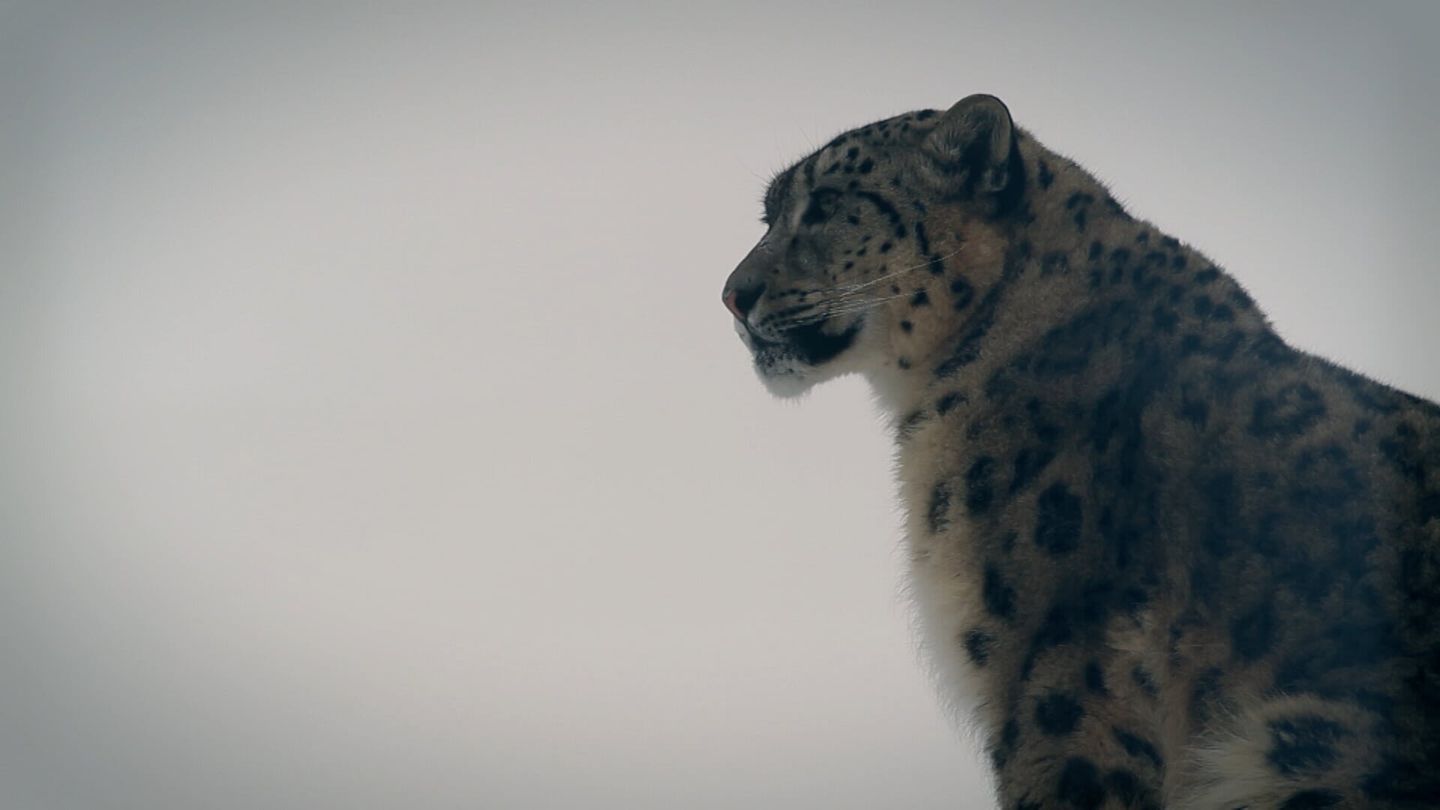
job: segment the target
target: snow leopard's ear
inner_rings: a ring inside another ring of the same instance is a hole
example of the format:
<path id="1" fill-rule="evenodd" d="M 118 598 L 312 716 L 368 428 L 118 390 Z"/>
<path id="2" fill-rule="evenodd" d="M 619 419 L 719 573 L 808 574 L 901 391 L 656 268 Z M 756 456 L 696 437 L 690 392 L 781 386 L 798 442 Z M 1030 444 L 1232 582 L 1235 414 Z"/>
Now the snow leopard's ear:
<path id="1" fill-rule="evenodd" d="M 920 173 L 923 179 L 946 199 L 993 199 L 997 215 L 1008 210 L 1017 202 L 1024 185 L 1023 168 L 1012 118 L 1006 105 L 993 95 L 978 94 L 963 98 L 942 115 L 920 147 Z"/>

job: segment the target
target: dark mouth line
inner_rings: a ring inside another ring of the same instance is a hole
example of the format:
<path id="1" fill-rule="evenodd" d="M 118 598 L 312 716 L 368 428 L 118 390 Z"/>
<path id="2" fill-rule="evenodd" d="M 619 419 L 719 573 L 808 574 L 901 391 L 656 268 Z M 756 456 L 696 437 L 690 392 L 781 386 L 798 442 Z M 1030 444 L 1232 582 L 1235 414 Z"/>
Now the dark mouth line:
<path id="1" fill-rule="evenodd" d="M 820 365 L 834 358 L 847 349 L 853 344 L 863 325 L 865 319 L 861 317 L 853 324 L 838 335 L 827 335 L 822 330 L 822 323 L 799 327 L 787 331 L 788 342 L 802 360 L 811 365 Z"/>

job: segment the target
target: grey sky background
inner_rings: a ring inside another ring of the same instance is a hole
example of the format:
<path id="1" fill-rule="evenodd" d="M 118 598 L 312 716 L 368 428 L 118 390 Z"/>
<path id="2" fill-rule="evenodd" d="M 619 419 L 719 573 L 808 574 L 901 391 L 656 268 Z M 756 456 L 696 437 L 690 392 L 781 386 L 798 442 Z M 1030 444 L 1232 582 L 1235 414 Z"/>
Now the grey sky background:
<path id="1" fill-rule="evenodd" d="M 1434 240 L 1440 217 L 1440 17 L 1432 4 L 869 4 L 325 4 L 0 3 L 0 807 L 10 810 L 129 808 L 495 808 L 980 807 L 989 795 L 974 743 L 947 727 L 910 638 L 887 438 L 861 382 L 844 379 L 795 404 L 772 401 L 754 378 L 718 298 L 722 280 L 760 234 L 758 197 L 769 174 L 849 126 L 987 91 L 1004 98 L 1023 127 L 1105 179 L 1130 210 L 1200 248 L 1242 280 L 1290 341 L 1416 393 L 1440 399 L 1440 274 Z"/>

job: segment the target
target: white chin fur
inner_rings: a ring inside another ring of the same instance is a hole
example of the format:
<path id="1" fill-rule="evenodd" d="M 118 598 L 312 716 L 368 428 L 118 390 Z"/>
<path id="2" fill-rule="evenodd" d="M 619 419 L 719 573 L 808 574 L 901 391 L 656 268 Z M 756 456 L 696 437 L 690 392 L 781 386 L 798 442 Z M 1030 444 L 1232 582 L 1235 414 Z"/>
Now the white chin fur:
<path id="1" fill-rule="evenodd" d="M 767 390 L 776 398 L 793 399 L 806 394 L 810 389 L 829 380 L 852 373 L 865 373 L 877 354 L 875 329 L 864 327 L 853 345 L 835 357 L 819 365 L 811 365 L 795 357 L 782 355 L 756 356 L 754 363 L 755 371 Z M 752 344 L 743 330 L 737 330 L 748 347 Z"/>
<path id="2" fill-rule="evenodd" d="M 804 370 L 793 366 L 778 368 L 772 365 L 767 368 L 757 363 L 755 369 L 758 377 L 769 392 L 778 398 L 789 399 L 800 397 L 809 391 L 818 380 Z"/>

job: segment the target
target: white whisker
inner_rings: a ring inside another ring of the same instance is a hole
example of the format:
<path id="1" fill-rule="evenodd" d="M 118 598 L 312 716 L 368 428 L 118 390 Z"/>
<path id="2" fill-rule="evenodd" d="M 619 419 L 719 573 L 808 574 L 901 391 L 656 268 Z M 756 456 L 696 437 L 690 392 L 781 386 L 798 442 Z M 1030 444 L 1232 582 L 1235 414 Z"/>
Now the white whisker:
<path id="1" fill-rule="evenodd" d="M 842 303 L 834 306 L 826 307 L 815 313 L 794 317 L 773 325 L 775 329 L 788 330 L 815 324 L 836 316 L 858 313 L 871 309 L 881 304 L 901 298 L 907 297 L 910 293 L 903 293 L 895 295 L 889 295 L 877 298 Z"/>
<path id="2" fill-rule="evenodd" d="M 865 294 L 867 290 L 931 266 L 938 261 L 943 261 L 956 255 L 957 250 L 928 259 L 924 262 L 863 282 L 810 291 L 808 303 L 813 307 L 810 311 L 780 319 L 768 325 L 772 328 L 783 331 L 811 325 L 836 316 L 862 312 L 886 302 L 907 296 L 912 293 L 901 293 L 872 298 Z"/>
<path id="3" fill-rule="evenodd" d="M 865 282 L 847 285 L 840 285 L 824 290 L 818 290 L 813 294 L 828 293 L 836 293 L 833 300 L 837 300 L 854 294 L 914 272 L 929 267 L 934 261 L 942 261 L 956 255 L 959 251 L 958 250 L 927 260 L 920 264 L 905 268 Z"/>

